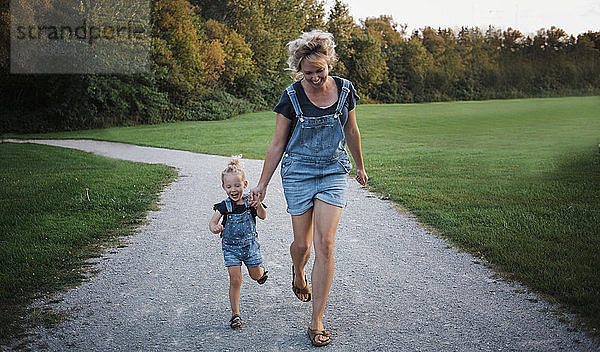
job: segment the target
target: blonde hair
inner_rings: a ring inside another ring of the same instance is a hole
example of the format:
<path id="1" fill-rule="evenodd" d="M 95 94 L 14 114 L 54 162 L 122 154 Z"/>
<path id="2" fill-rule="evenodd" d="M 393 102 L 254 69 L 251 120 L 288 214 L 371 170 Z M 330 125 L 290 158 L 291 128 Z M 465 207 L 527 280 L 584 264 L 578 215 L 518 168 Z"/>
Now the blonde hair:
<path id="1" fill-rule="evenodd" d="M 222 172 L 221 177 L 222 175 L 222 182 L 225 175 L 232 174 L 241 175 L 243 181 L 247 180 L 246 179 L 245 170 L 244 172 L 243 164 L 240 159 L 243 155 L 235 155 L 237 156 L 232 156 L 232 158 L 229 162 L 226 168 Z"/>
<path id="2" fill-rule="evenodd" d="M 301 74 L 301 64 L 303 60 L 320 67 L 322 60 L 326 61 L 330 71 L 337 59 L 335 51 L 335 43 L 332 34 L 317 29 L 309 32 L 304 32 L 298 39 L 291 41 L 287 44 L 289 53 L 289 57 L 287 61 L 289 68 L 292 72 L 293 78 L 298 79 Z"/>

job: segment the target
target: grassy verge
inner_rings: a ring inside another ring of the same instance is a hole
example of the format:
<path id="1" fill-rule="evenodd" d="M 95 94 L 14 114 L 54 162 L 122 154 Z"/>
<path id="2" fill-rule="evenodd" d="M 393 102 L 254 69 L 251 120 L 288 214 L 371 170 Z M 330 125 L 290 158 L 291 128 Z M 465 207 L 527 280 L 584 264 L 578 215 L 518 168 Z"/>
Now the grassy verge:
<path id="1" fill-rule="evenodd" d="M 507 278 L 518 280 L 536 291 L 565 304 L 580 315 L 590 328 L 600 329 L 600 156 L 597 149 L 600 139 L 600 97 L 569 97 L 563 98 L 396 105 L 359 105 L 359 123 L 363 139 L 363 147 L 372 189 L 409 208 L 423 222 L 435 228 L 462 248 L 486 259 Z M 38 136 L 45 138 L 92 138 L 226 155 L 242 153 L 247 157 L 262 158 L 273 132 L 274 123 L 273 112 L 244 115 L 227 121 L 183 123 L 44 135 Z"/>
<path id="2" fill-rule="evenodd" d="M 367 120 L 363 128 L 374 190 L 388 194 L 391 199 L 408 207 L 422 221 L 434 227 L 461 247 L 486 259 L 508 279 L 516 279 L 536 291 L 567 305 L 587 321 L 592 330 L 600 328 L 600 156 L 598 146 L 600 142 L 600 97 L 590 97 L 435 104 L 420 106 L 373 106 L 364 116 Z"/>
<path id="3" fill-rule="evenodd" d="M 171 167 L 143 164 L 113 160 L 74 150 L 39 145 L 2 143 L 0 149 L 0 268 L 0 339 L 5 341 L 19 331 L 19 327 L 33 320 L 41 322 L 51 319 L 47 312 L 38 310 L 27 313 L 26 306 L 35 298 L 48 293 L 52 293 L 81 281 L 86 271 L 85 260 L 100 253 L 103 246 L 118 236 L 131 233 L 135 225 L 141 222 L 146 211 L 155 206 L 158 193 L 166 183 L 174 179 L 176 173 Z"/>
<path id="4" fill-rule="evenodd" d="M 88 139 L 129 143 L 140 145 L 192 151 L 192 152 L 230 156 L 242 153 L 245 158 L 263 159 L 273 133 L 275 120 L 272 112 L 262 112 L 241 115 L 232 119 L 216 121 L 188 122 L 180 122 L 155 125 L 149 125 L 78 131 L 42 134 L 20 135 L 7 134 L 1 137 L 6 138 L 14 137 L 52 139 Z"/>

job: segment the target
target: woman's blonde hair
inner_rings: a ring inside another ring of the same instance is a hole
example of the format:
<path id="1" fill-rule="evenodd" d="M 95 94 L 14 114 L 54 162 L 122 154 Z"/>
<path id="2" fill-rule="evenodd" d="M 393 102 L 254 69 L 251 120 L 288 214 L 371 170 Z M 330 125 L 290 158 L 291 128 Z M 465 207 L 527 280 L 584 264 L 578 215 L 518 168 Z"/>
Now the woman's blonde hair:
<path id="1" fill-rule="evenodd" d="M 245 172 L 243 168 L 243 164 L 240 159 L 242 157 L 241 155 L 237 155 L 232 157 L 227 166 L 222 172 L 221 177 L 222 175 L 222 182 L 224 176 L 230 174 L 241 175 L 242 179 L 242 181 L 246 181 L 246 177 Z"/>
<path id="2" fill-rule="evenodd" d="M 287 44 L 289 53 L 289 57 L 287 62 L 294 78 L 297 79 L 301 74 L 301 63 L 304 60 L 319 67 L 324 59 L 327 63 L 329 71 L 337 59 L 335 51 L 335 43 L 332 34 L 318 30 L 311 30 L 313 31 L 303 33 L 298 39 L 291 41 Z"/>

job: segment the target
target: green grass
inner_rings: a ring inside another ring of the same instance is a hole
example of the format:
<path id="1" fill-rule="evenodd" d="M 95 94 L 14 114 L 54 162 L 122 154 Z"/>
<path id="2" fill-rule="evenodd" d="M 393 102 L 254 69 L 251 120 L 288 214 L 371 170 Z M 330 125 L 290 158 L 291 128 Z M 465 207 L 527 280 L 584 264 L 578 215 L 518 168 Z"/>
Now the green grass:
<path id="1" fill-rule="evenodd" d="M 153 125 L 126 127 L 42 134 L 22 135 L 7 134 L 1 137 L 11 137 L 64 139 L 79 138 L 130 143 L 140 145 L 185 150 L 201 153 L 230 156 L 242 153 L 244 157 L 258 159 L 263 158 L 274 131 L 274 114 L 267 112 L 245 114 L 229 120 L 196 122 L 182 122 Z"/>
<path id="2" fill-rule="evenodd" d="M 373 106 L 363 111 L 363 132 L 373 188 L 410 209 L 421 221 L 432 226 L 463 248 L 488 260 L 507 278 L 519 280 L 531 288 L 571 307 L 595 327 L 600 329 L 600 156 L 598 146 L 600 142 L 600 99 L 596 97 L 475 102 L 399 106 Z"/>
<path id="3" fill-rule="evenodd" d="M 86 269 L 85 259 L 98 255 L 103 246 L 115 240 L 117 236 L 131 233 L 134 225 L 140 223 L 146 211 L 155 206 L 157 195 L 164 185 L 177 175 L 172 168 L 159 165 L 149 165 L 108 159 L 79 151 L 55 147 L 27 144 L 1 143 L 0 148 L 0 271 L 0 339 L 6 339 L 18 332 L 19 325 L 39 321 L 39 310 L 27 313 L 25 307 L 35 298 L 47 293 L 51 293 L 79 282 L 83 279 Z"/>
<path id="4" fill-rule="evenodd" d="M 371 189 L 410 209 L 424 223 L 436 229 L 460 247 L 486 259 L 506 278 L 518 280 L 532 289 L 568 306 L 593 328 L 600 329 L 600 156 L 598 148 L 600 141 L 600 97 L 568 97 L 563 98 L 394 105 L 359 105 L 358 115 Z M 91 138 L 225 155 L 243 153 L 245 157 L 263 158 L 274 128 L 274 114 L 269 112 L 244 115 L 230 120 L 213 122 L 194 122 L 40 135 L 44 138 Z"/>

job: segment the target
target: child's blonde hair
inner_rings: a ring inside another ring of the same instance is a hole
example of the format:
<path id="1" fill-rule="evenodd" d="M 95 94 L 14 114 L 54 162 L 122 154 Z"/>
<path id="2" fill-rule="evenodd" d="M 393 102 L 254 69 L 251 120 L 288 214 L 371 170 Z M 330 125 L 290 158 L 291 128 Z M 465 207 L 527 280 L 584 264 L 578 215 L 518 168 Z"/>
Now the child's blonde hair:
<path id="1" fill-rule="evenodd" d="M 237 156 L 232 156 L 232 158 L 229 162 L 227 167 L 223 171 L 221 175 L 222 176 L 222 180 L 223 182 L 223 177 L 228 174 L 232 174 L 241 175 L 242 179 L 242 181 L 246 181 L 246 177 L 245 172 L 243 168 L 243 164 L 240 159 L 243 155 L 235 155 Z"/>

